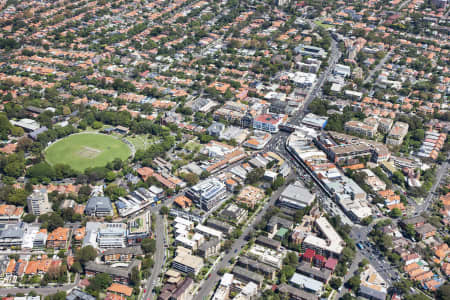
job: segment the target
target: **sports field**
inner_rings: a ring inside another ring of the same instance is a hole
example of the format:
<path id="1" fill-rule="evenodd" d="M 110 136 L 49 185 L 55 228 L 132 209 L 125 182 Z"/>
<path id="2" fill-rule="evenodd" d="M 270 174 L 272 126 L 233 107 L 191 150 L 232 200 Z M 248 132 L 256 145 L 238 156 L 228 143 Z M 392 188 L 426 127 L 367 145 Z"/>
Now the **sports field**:
<path id="1" fill-rule="evenodd" d="M 130 148 L 123 142 L 113 137 L 101 134 L 82 133 L 84 134 L 74 134 L 62 139 L 51 145 L 45 150 L 45 157 L 47 162 L 52 165 L 60 163 L 68 164 L 75 170 L 82 171 L 89 167 L 95 167 L 104 166 L 109 162 L 116 158 L 127 159 L 131 154 Z"/>

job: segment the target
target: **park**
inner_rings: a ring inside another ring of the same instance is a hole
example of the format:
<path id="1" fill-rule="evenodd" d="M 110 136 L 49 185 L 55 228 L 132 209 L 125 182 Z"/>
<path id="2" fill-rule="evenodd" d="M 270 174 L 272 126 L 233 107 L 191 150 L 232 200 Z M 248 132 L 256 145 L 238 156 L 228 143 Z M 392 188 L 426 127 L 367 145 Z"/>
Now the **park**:
<path id="1" fill-rule="evenodd" d="M 63 164 L 67 164 L 75 170 L 79 171 L 83 171 L 87 168 L 92 167 L 98 167 L 105 166 L 108 162 L 112 161 L 116 158 L 120 158 L 122 160 L 126 160 L 132 153 L 128 145 L 115 137 L 102 134 L 92 133 L 80 133 L 71 135 L 53 143 L 45 151 L 45 156 L 46 160 L 50 165 Z"/>

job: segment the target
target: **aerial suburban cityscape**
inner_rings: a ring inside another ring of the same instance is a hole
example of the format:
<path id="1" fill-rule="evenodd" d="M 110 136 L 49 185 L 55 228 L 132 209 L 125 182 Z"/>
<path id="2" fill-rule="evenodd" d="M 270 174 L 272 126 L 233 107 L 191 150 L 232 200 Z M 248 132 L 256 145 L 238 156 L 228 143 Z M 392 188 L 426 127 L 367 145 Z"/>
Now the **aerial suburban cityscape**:
<path id="1" fill-rule="evenodd" d="M 353 300 L 450 300 L 450 139 L 450 0 L 0 0 L 0 300 L 257 300 Z"/>

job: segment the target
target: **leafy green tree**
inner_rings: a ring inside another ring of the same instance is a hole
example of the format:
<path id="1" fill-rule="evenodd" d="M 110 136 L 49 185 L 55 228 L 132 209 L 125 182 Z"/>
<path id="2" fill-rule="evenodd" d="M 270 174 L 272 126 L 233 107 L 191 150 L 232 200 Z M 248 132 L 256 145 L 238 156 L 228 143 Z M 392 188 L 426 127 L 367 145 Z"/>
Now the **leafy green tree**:
<path id="1" fill-rule="evenodd" d="M 360 276 L 358 275 L 356 275 L 352 277 L 347 281 L 346 286 L 347 286 L 351 289 L 355 291 L 357 291 L 359 288 L 361 283 Z"/>
<path id="2" fill-rule="evenodd" d="M 45 296 L 45 300 L 65 300 L 67 296 L 67 295 L 65 291 L 61 291 L 51 295 Z"/>
<path id="3" fill-rule="evenodd" d="M 63 227 L 65 222 L 63 218 L 58 214 L 54 212 L 49 214 L 41 215 L 39 218 L 39 222 L 43 223 L 42 224 L 41 228 L 46 228 L 50 233 L 59 227 Z"/>
<path id="4" fill-rule="evenodd" d="M 130 278 L 131 284 L 135 286 L 139 286 L 141 281 L 140 272 L 138 268 L 136 267 L 134 267 L 131 272 Z"/>
<path id="5" fill-rule="evenodd" d="M 162 206 L 160 209 L 160 214 L 164 215 L 168 215 L 169 213 L 169 208 L 166 206 Z"/>
<path id="6" fill-rule="evenodd" d="M 148 254 L 149 253 L 153 254 L 155 252 L 156 248 L 156 242 L 154 239 L 146 238 L 142 240 L 141 247 L 144 252 L 144 253 Z"/>
<path id="7" fill-rule="evenodd" d="M 262 179 L 262 176 L 263 178 L 265 172 L 264 168 L 256 168 L 249 172 L 249 173 L 246 180 L 247 180 L 248 183 L 251 184 L 255 183 Z"/>
<path id="8" fill-rule="evenodd" d="M 36 216 L 32 214 L 28 214 L 23 217 L 23 221 L 27 223 L 32 223 L 36 220 Z"/>
<path id="9" fill-rule="evenodd" d="M 405 178 L 403 174 L 399 171 L 395 171 L 392 176 L 392 181 L 397 184 L 401 186 L 404 186 L 405 180 Z"/>
<path id="10" fill-rule="evenodd" d="M 0 139 L 5 140 L 9 139 L 8 138 L 8 135 L 12 126 L 9 121 L 7 116 L 3 113 L 1 113 L 0 116 Z"/>
<path id="11" fill-rule="evenodd" d="M 329 283 L 332 288 L 336 290 L 340 288 L 342 284 L 342 282 L 341 278 L 337 277 L 333 277 L 330 281 Z"/>
<path id="12" fill-rule="evenodd" d="M 88 291 L 97 292 L 104 290 L 112 284 L 112 280 L 111 276 L 105 273 L 100 273 L 89 279 L 90 283 L 88 287 L 87 288 Z"/>
<path id="13" fill-rule="evenodd" d="M 397 218 L 401 217 L 402 213 L 402 212 L 399 208 L 395 208 L 391 210 L 389 214 L 389 216 L 393 218 Z"/>
<path id="14" fill-rule="evenodd" d="M 77 273 L 82 273 L 83 269 L 80 262 L 79 261 L 75 261 L 72 265 L 71 267 L 71 271 Z"/>
<path id="15" fill-rule="evenodd" d="M 443 285 L 437 290 L 437 291 L 436 295 L 438 300 L 443 300 L 450 299 L 450 284 L 448 283 Z"/>
<path id="16" fill-rule="evenodd" d="M 93 261 L 97 256 L 97 252 L 94 247 L 93 247 L 89 245 L 87 246 L 86 246 L 77 251 L 75 255 L 76 260 L 80 262 L 82 264 L 84 264 L 90 261 Z"/>

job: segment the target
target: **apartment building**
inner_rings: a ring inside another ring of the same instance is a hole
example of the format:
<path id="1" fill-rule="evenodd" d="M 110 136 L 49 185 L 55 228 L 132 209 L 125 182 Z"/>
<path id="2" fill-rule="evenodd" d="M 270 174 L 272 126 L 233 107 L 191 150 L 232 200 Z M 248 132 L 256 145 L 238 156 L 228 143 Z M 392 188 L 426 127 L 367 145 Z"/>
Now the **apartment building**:
<path id="1" fill-rule="evenodd" d="M 30 213 L 35 215 L 38 216 L 48 213 L 52 211 L 51 206 L 48 200 L 48 196 L 47 191 L 46 189 L 42 189 L 38 190 L 34 190 L 32 194 L 27 197 L 27 202 L 29 210 Z"/>
<path id="2" fill-rule="evenodd" d="M 364 122 L 356 121 L 349 121 L 347 122 L 346 122 L 344 127 L 346 131 L 357 134 L 366 136 L 371 138 L 375 136 L 377 132 L 378 127 L 378 123 L 373 124 L 369 124 Z"/>
<path id="3" fill-rule="evenodd" d="M 325 217 L 321 217 L 315 220 L 315 224 L 317 228 L 324 238 L 318 236 L 314 234 L 307 235 L 302 244 L 303 249 L 307 249 L 307 248 L 315 250 L 318 254 L 335 257 L 339 257 L 344 249 L 345 243 L 339 235 L 334 229 Z"/>
<path id="4" fill-rule="evenodd" d="M 397 121 L 393 126 L 390 131 L 386 140 L 386 144 L 396 146 L 398 146 L 402 144 L 404 138 L 408 132 L 409 126 L 408 124 L 403 122 Z"/>
<path id="5" fill-rule="evenodd" d="M 59 249 L 63 249 L 67 248 L 70 235 L 70 228 L 64 228 L 60 227 L 51 232 L 47 237 L 47 242 L 46 244 L 47 248 Z"/>
<path id="6" fill-rule="evenodd" d="M 226 188 L 224 184 L 218 180 L 214 178 L 209 178 L 193 186 L 186 192 L 186 196 L 190 199 L 199 207 L 207 211 L 214 207 L 216 204 L 226 196 Z"/>
<path id="7" fill-rule="evenodd" d="M 203 259 L 197 256 L 194 256 L 187 253 L 179 253 L 174 259 L 172 263 L 172 267 L 177 270 L 186 274 L 193 273 L 191 274 L 197 275 L 203 266 L 203 264 L 204 266 Z"/>

